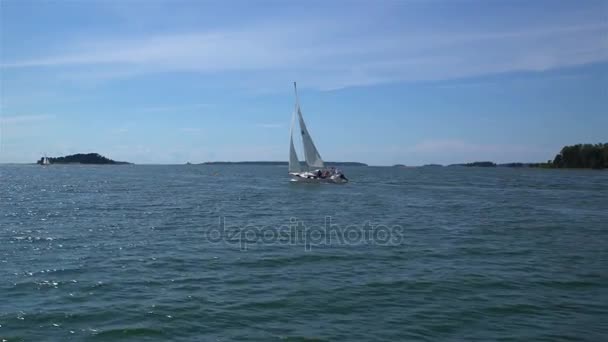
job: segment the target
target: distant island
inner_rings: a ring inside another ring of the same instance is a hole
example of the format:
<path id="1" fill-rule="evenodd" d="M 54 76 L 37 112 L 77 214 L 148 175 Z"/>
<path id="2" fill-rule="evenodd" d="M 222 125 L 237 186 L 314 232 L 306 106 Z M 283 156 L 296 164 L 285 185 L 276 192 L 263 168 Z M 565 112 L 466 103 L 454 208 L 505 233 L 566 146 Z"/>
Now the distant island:
<path id="1" fill-rule="evenodd" d="M 515 168 L 524 167 L 532 167 L 530 166 L 537 163 L 525 163 L 517 162 L 513 162 L 511 163 L 505 163 L 499 164 L 496 166 L 501 167 L 511 167 Z"/>
<path id="2" fill-rule="evenodd" d="M 239 161 L 235 162 L 219 161 L 214 161 L 212 162 L 205 162 L 201 164 L 206 165 L 264 165 L 277 166 L 288 165 L 288 161 Z M 324 162 L 328 165 L 339 166 L 368 166 L 367 164 L 358 162 Z"/>
<path id="3" fill-rule="evenodd" d="M 458 164 L 452 164 L 448 166 L 455 166 L 474 167 L 496 167 L 496 165 L 494 162 L 488 161 L 477 161 L 477 162 Z"/>
<path id="4" fill-rule="evenodd" d="M 60 157 L 48 157 L 50 164 L 105 164 L 120 165 L 129 164 L 131 163 L 120 161 L 115 161 L 111 159 L 105 157 L 97 153 L 90 153 L 86 154 L 76 154 Z M 42 165 L 44 157 L 37 161 L 37 165 L 38 164 Z"/>

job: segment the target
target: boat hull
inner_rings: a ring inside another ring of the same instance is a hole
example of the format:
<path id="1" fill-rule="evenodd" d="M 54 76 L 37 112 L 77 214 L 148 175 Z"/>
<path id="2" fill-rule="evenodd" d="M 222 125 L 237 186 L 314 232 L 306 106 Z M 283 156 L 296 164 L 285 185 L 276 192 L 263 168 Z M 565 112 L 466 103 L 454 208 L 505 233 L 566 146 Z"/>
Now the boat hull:
<path id="1" fill-rule="evenodd" d="M 324 178 L 316 177 L 313 173 L 307 172 L 298 173 L 296 172 L 289 173 L 292 182 L 303 183 L 308 183 L 319 184 L 323 183 L 334 184 L 344 184 L 348 183 L 348 179 L 341 175 L 333 175 L 329 177 Z"/>

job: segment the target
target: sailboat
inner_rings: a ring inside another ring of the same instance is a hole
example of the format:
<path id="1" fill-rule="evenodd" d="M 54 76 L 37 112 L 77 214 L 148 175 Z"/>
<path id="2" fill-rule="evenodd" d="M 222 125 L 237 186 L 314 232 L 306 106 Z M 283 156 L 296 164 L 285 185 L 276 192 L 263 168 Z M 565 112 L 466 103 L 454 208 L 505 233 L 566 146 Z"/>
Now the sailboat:
<path id="1" fill-rule="evenodd" d="M 298 96 L 296 82 L 294 82 L 295 102 L 295 110 L 293 114 L 290 131 L 290 153 L 288 171 L 292 182 L 315 183 L 326 183 L 343 184 L 348 182 L 348 180 L 341 171 L 335 168 L 326 168 L 324 163 L 315 145 L 303 119 Z M 293 136 L 294 130 L 296 123 L 296 116 L 299 124 L 305 160 L 305 168 L 301 165 L 294 145 Z"/>
<path id="2" fill-rule="evenodd" d="M 45 153 L 45 155 L 42 159 L 41 165 L 50 165 L 50 161 L 48 157 L 46 155 Z"/>

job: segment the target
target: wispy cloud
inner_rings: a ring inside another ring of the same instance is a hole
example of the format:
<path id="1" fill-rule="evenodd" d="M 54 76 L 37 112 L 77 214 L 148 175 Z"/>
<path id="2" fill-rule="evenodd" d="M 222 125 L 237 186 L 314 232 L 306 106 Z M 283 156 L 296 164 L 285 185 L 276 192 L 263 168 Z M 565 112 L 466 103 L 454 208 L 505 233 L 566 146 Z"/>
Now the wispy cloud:
<path id="1" fill-rule="evenodd" d="M 425 153 L 464 153 L 468 154 L 483 153 L 508 153 L 529 152 L 533 151 L 536 152 L 545 150 L 533 146 L 516 144 L 502 144 L 474 143 L 458 139 L 428 139 L 420 142 L 406 149 L 408 152 Z"/>
<path id="2" fill-rule="evenodd" d="M 408 148 L 409 151 L 423 153 L 434 153 L 438 152 L 445 153 L 475 153 L 485 151 L 495 151 L 499 150 L 499 146 L 492 146 L 488 145 L 471 143 L 461 140 L 439 139 L 435 140 L 426 140 L 418 143 Z"/>
<path id="3" fill-rule="evenodd" d="M 18 116 L 10 116 L 0 117 L 0 123 L 5 125 L 16 124 L 24 124 L 37 122 L 49 120 L 56 117 L 53 115 L 20 115 Z"/>
<path id="4" fill-rule="evenodd" d="M 175 105 L 167 105 L 155 106 L 139 108 L 138 110 L 144 112 L 171 112 L 188 111 L 207 107 L 210 105 L 203 103 L 196 103 L 198 104 Z"/>
<path id="5" fill-rule="evenodd" d="M 108 79 L 134 77 L 140 74 L 160 72 L 196 72 L 201 73 L 234 72 L 246 83 L 248 72 L 270 72 L 267 81 L 297 78 L 305 85 L 326 89 L 400 81 L 446 79 L 512 71 L 534 71 L 608 60 L 607 36 L 608 23 L 569 23 L 562 25 L 548 24 L 538 27 L 513 27 L 500 31 L 432 30 L 421 30 L 414 32 L 362 33 L 359 23 L 347 21 L 337 25 L 322 21 L 317 24 L 304 20 L 252 26 L 242 29 L 231 29 L 110 39 L 91 39 L 85 42 L 75 41 L 64 47 L 65 53 L 3 62 L 2 67 L 13 69 L 37 67 L 81 68 L 83 77 L 104 78 Z M 91 65 L 99 66 L 95 71 L 82 70 Z M 176 109 L 159 107 L 159 112 Z"/>
<path id="6" fill-rule="evenodd" d="M 268 129 L 272 129 L 284 127 L 284 125 L 280 123 L 259 123 L 255 125 L 258 127 Z"/>
<path id="7" fill-rule="evenodd" d="M 399 153 L 404 157 L 411 156 L 424 156 L 423 160 L 430 162 L 455 163 L 486 160 L 501 162 L 524 161 L 543 161 L 554 153 L 557 149 L 556 147 L 548 148 L 535 145 L 516 144 L 476 143 L 458 139 L 428 139 L 420 142 L 411 146 L 400 149 Z"/>
<path id="8" fill-rule="evenodd" d="M 562 147 L 557 145 L 506 143 L 474 142 L 464 139 L 452 139 L 438 138 L 436 139 L 427 139 L 411 144 L 386 144 L 370 146 L 366 144 L 344 145 L 331 145 L 324 147 L 324 156 L 328 160 L 346 160 L 361 161 L 376 165 L 386 165 L 388 161 L 410 165 L 421 165 L 431 163 L 449 164 L 479 161 L 493 161 L 498 163 L 513 162 L 537 162 L 544 161 L 554 156 L 555 152 Z"/>
<path id="9" fill-rule="evenodd" d="M 181 130 L 179 131 L 191 133 L 196 133 L 201 132 L 201 129 L 196 127 L 184 127 L 179 129 Z"/>
<path id="10" fill-rule="evenodd" d="M 129 132 L 129 128 L 125 127 L 116 127 L 111 130 L 112 133 L 119 134 L 125 134 Z"/>

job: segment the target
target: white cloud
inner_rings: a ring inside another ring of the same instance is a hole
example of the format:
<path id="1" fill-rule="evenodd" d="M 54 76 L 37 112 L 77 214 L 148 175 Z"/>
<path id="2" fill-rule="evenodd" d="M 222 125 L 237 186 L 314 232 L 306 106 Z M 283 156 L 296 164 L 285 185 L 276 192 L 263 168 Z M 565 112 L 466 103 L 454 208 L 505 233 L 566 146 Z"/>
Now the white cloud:
<path id="1" fill-rule="evenodd" d="M 162 146 L 151 146 L 139 144 L 126 144 L 113 146 L 104 151 L 105 155 L 116 160 L 122 160 L 137 163 L 183 164 L 187 162 L 196 163 L 201 163 L 207 161 L 235 161 L 258 160 L 286 160 L 285 146 L 265 145 L 255 146 L 244 144 L 227 145 L 217 146 L 194 146 L 189 148 L 185 148 Z"/>
<path id="2" fill-rule="evenodd" d="M 496 151 L 500 149 L 498 146 L 485 145 L 469 143 L 462 140 L 449 140 L 440 139 L 436 140 L 426 140 L 416 144 L 408 149 L 410 152 L 425 153 L 434 153 L 438 152 L 445 153 L 475 153 L 485 151 Z"/>
<path id="3" fill-rule="evenodd" d="M 198 104 L 176 105 L 168 105 L 158 106 L 146 107 L 138 109 L 139 111 L 148 112 L 173 112 L 186 111 L 198 109 L 207 107 L 210 105 L 203 103 L 196 103 Z"/>
<path id="4" fill-rule="evenodd" d="M 112 133 L 121 134 L 125 134 L 129 132 L 129 128 L 125 127 L 118 127 L 111 130 Z"/>
<path id="5" fill-rule="evenodd" d="M 552 156 L 558 147 L 550 147 L 544 146 L 516 144 L 512 143 L 507 144 L 485 143 L 474 143 L 458 139 L 428 139 L 420 142 L 411 146 L 397 149 L 395 155 L 397 155 L 403 160 L 419 160 L 423 163 L 441 163 L 445 164 L 458 163 L 477 161 L 492 161 L 500 163 L 509 162 L 536 162 L 543 161 Z"/>
<path id="6" fill-rule="evenodd" d="M 497 163 L 516 162 L 541 162 L 553 157 L 562 146 L 556 145 L 505 143 L 485 143 L 473 142 L 461 139 L 428 139 L 412 144 L 348 145 L 344 144 L 324 146 L 322 152 L 325 160 L 349 161 L 356 161 L 365 162 L 371 165 L 388 165 L 399 163 L 412 166 L 436 163 L 444 165 L 478 161 L 492 161 Z"/>
<path id="7" fill-rule="evenodd" d="M 72 42 L 64 48 L 65 53 L 3 62 L 2 68 L 56 67 L 81 68 L 76 75 L 98 79 L 128 78 L 147 73 L 162 72 L 194 72 L 203 73 L 232 72 L 238 75 L 239 82 L 247 83 L 250 78 L 256 79 L 256 83 L 282 83 L 286 80 L 298 79 L 303 85 L 326 89 L 400 81 L 431 80 L 447 79 L 513 71 L 536 71 L 608 60 L 608 23 L 568 23 L 561 25 L 549 24 L 539 27 L 521 27 L 489 32 L 453 30 L 380 33 L 361 32 L 360 23 L 347 21 L 338 24 L 323 22 L 295 21 L 287 25 L 283 22 L 236 29 L 158 35 L 105 40 L 92 38 L 85 42 Z M 89 65 L 96 65 L 96 70 L 90 70 Z M 261 81 L 259 71 L 266 75 Z"/>
<path id="8" fill-rule="evenodd" d="M 201 131 L 201 129 L 200 128 L 192 127 L 184 127 L 180 129 L 180 131 L 185 132 L 193 133 L 197 133 Z"/>
<path id="9" fill-rule="evenodd" d="M 0 117 L 0 122 L 4 125 L 33 123 L 37 122 L 49 120 L 55 117 L 52 115 L 21 115 L 19 116 L 12 116 Z"/>
<path id="10" fill-rule="evenodd" d="M 279 123 L 259 123 L 255 125 L 260 128 L 271 129 L 280 128 L 284 126 L 283 124 Z"/>

